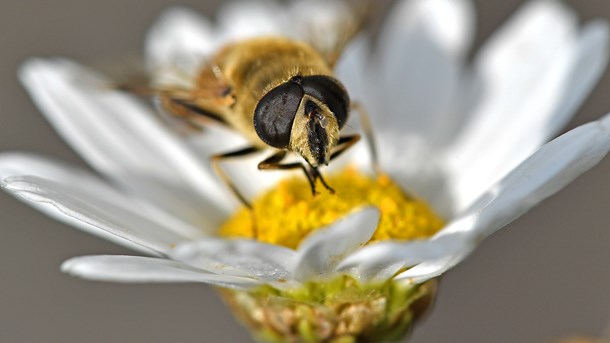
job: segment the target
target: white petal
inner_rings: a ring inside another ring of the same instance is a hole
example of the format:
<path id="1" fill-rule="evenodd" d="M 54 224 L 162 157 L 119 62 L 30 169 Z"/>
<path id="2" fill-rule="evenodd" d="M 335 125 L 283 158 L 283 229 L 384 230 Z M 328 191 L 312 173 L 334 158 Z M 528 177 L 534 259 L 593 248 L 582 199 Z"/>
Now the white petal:
<path id="1" fill-rule="evenodd" d="M 307 0 L 298 0 L 290 2 L 287 11 L 287 16 L 288 20 L 284 23 L 285 27 L 282 33 L 303 41 L 310 42 L 321 52 L 334 52 L 338 42 L 344 39 L 346 34 L 345 29 L 358 25 L 361 19 L 358 14 L 358 5 L 343 1 Z"/>
<path id="2" fill-rule="evenodd" d="M 467 1 L 431 0 L 403 1 L 393 9 L 381 34 L 378 51 L 378 60 L 374 71 L 380 74 L 381 78 L 377 87 L 372 87 L 371 91 L 378 91 L 377 101 L 391 106 L 376 105 L 374 118 L 379 118 L 379 125 L 394 127 L 397 122 L 388 119 L 400 120 L 400 129 L 415 134 L 421 129 L 431 130 L 430 125 L 439 123 L 427 117 L 441 114 L 455 87 L 461 60 L 472 39 L 473 10 L 471 4 Z"/>
<path id="3" fill-rule="evenodd" d="M 489 192 L 485 197 L 492 200 L 481 202 L 481 208 L 472 208 L 468 212 L 478 212 L 477 224 L 473 233 L 480 239 L 494 232 L 520 216 L 544 199 L 556 193 L 580 175 L 599 163 L 610 149 L 610 113 L 598 121 L 592 122 L 576 128 L 546 144 L 511 172 L 495 186 Z"/>
<path id="4" fill-rule="evenodd" d="M 564 41 L 574 34 L 577 23 L 576 13 L 558 1 L 550 0 L 538 0 L 526 3 L 509 21 L 492 36 L 477 55 L 477 68 L 481 68 L 492 77 L 506 77 L 506 68 L 512 66 L 518 61 L 536 61 L 540 59 L 547 61 L 546 56 L 553 51 L 540 51 L 544 48 L 554 49 L 562 47 Z M 524 68 L 533 68 L 528 66 Z"/>
<path id="5" fill-rule="evenodd" d="M 558 3 L 549 1 L 538 1 L 529 5 L 483 49 L 477 60 L 477 71 L 486 87 L 482 102 L 474 109 L 473 115 L 461 138 L 447 154 L 450 159 L 452 173 L 455 177 L 451 186 L 455 197 L 454 212 L 462 210 L 553 135 L 570 118 L 601 74 L 607 61 L 608 35 L 605 25 L 589 25 L 579 37 L 576 33 L 576 19 L 573 13 Z"/>
<path id="6" fill-rule="evenodd" d="M 245 276 L 261 280 L 266 282 L 287 281 L 291 279 L 293 265 L 296 254 L 293 250 L 279 246 L 250 240 L 236 239 L 204 239 L 199 241 L 183 243 L 170 252 L 171 258 L 205 270 L 224 275 Z"/>
<path id="7" fill-rule="evenodd" d="M 377 59 L 370 74 L 380 76 L 374 85 L 369 87 L 369 92 L 374 98 L 367 102 L 375 130 L 382 133 L 377 136 L 381 164 L 395 179 L 420 197 L 428 198 L 430 184 L 420 176 L 435 173 L 435 160 L 429 156 L 435 156 L 433 143 L 452 113 L 451 102 L 458 90 L 463 59 L 472 39 L 473 27 L 473 9 L 470 1 L 434 0 L 403 1 L 393 10 L 380 38 Z"/>
<path id="8" fill-rule="evenodd" d="M 386 241 L 368 245 L 347 258 L 338 266 L 338 270 L 347 271 L 361 281 L 377 280 L 382 281 L 391 277 L 401 269 L 413 266 L 422 262 L 443 259 L 470 249 L 477 243 L 470 239 L 469 233 L 475 225 L 476 216 L 472 215 L 449 223 L 441 235 L 436 235 L 430 239 L 399 242 L 401 241 Z"/>
<path id="9" fill-rule="evenodd" d="M 251 1 L 236 1 L 225 4 L 220 10 L 218 14 L 218 20 L 220 25 L 219 34 L 223 42 L 238 40 L 256 36 L 280 34 L 283 35 L 283 29 L 287 28 L 286 21 L 288 19 L 285 7 L 272 0 L 253 0 Z"/>
<path id="10" fill-rule="evenodd" d="M 260 285 L 260 282 L 251 279 L 231 276 L 211 274 L 199 269 L 191 267 L 185 264 L 165 259 L 131 256 L 116 256 L 103 255 L 99 256 L 87 256 L 71 258 L 62 264 L 61 270 L 66 273 L 86 279 L 101 281 L 132 283 L 147 283 L 158 282 L 169 283 L 200 282 L 230 288 L 248 288 Z"/>
<path id="11" fill-rule="evenodd" d="M 370 43 L 366 36 L 360 35 L 355 38 L 346 48 L 336 66 L 335 71 L 338 78 L 347 88 L 352 103 L 361 106 L 365 110 L 369 117 L 377 114 L 370 112 L 372 106 L 368 103 L 371 99 L 367 94 L 370 88 L 370 82 L 366 67 L 370 56 Z M 349 149 L 337 159 L 332 162 L 329 166 L 329 171 L 334 170 L 340 170 L 344 168 L 348 165 L 357 166 L 361 171 L 375 173 L 372 169 L 370 145 L 366 140 L 366 137 L 362 137 L 361 141 L 353 147 Z M 357 111 L 358 107 L 352 106 L 350 117 L 343 131 L 344 134 L 359 133 L 361 134 L 363 125 L 361 122 L 362 114 Z"/>
<path id="12" fill-rule="evenodd" d="M 211 54 L 216 48 L 216 43 L 214 39 L 214 33 L 209 22 L 189 9 L 178 7 L 173 7 L 163 12 L 157 21 L 150 30 L 146 38 L 145 49 L 146 63 L 149 70 L 154 77 L 157 84 L 171 84 L 185 86 L 191 86 L 192 77 L 186 77 L 194 74 L 201 65 L 205 57 Z"/>
<path id="13" fill-rule="evenodd" d="M 163 12 L 152 26 L 147 35 L 145 45 L 146 62 L 150 67 L 169 65 L 185 59 L 196 58 L 200 58 L 207 55 L 213 51 L 215 44 L 211 25 L 207 19 L 200 16 L 189 9 L 181 7 L 172 7 Z"/>
<path id="14" fill-rule="evenodd" d="M 501 181 L 464 214 L 427 241 L 400 243 L 381 243 L 366 247 L 357 253 L 347 258 L 339 267 L 344 270 L 349 270 L 358 277 L 367 280 L 371 278 L 380 279 L 387 278 L 400 269 L 422 262 L 397 276 L 396 279 L 419 283 L 440 275 L 454 266 L 469 254 L 480 241 L 520 216 L 541 201 L 557 192 L 578 176 L 597 164 L 610 151 L 610 113 L 600 120 L 579 127 L 561 136 L 545 145 Z"/>
<path id="15" fill-rule="evenodd" d="M 220 9 L 218 16 L 220 27 L 218 34 L 222 42 L 233 41 L 257 36 L 272 35 L 291 37 L 306 41 L 314 40 L 319 44 L 319 39 L 326 39 L 330 42 L 335 40 L 332 34 L 338 32 L 337 28 L 346 20 L 352 19 L 352 14 L 346 4 L 338 2 L 302 0 L 289 2 L 287 5 L 273 0 L 254 0 L 252 1 L 236 1 L 227 3 Z M 318 32 L 324 32 L 325 36 L 319 37 Z"/>
<path id="16" fill-rule="evenodd" d="M 24 64 L 20 72 L 20 77 L 33 98 L 50 121 L 75 150 L 101 173 L 179 217 L 198 224 L 207 223 L 217 226 L 233 205 L 226 191 L 217 182 L 207 162 L 201 161 L 173 134 L 160 123 L 151 110 L 130 96 L 104 88 L 104 79 L 68 61 L 62 60 L 32 60 Z"/>
<path id="17" fill-rule="evenodd" d="M 414 284 L 422 283 L 426 281 L 439 276 L 455 266 L 468 256 L 472 250 L 465 250 L 458 254 L 435 260 L 425 262 L 411 268 L 395 277 L 394 280 L 404 280 L 409 283 Z"/>
<path id="18" fill-rule="evenodd" d="M 567 124 L 603 74 L 606 69 L 610 52 L 610 28 L 607 21 L 598 20 L 588 23 L 583 29 L 573 47 L 570 60 L 569 73 L 563 76 L 565 86 L 557 104 L 550 115 L 541 126 L 536 128 L 542 132 L 538 145 L 545 143 Z"/>
<path id="19" fill-rule="evenodd" d="M 20 154 L 2 154 L 0 158 L 0 186 L 13 195 L 53 217 L 85 231 L 150 254 L 161 254 L 177 243 L 201 236 L 202 232 L 138 200 L 120 193 L 89 173 L 54 161 L 30 155 Z"/>
<path id="20" fill-rule="evenodd" d="M 454 266 L 467 256 L 475 244 L 520 216 L 541 201 L 557 192 L 580 175 L 597 164 L 610 151 L 610 113 L 598 121 L 586 124 L 571 131 L 546 144 L 509 174 L 477 202 L 464 216 L 473 218 L 471 226 L 449 226 L 438 233 L 436 237 L 458 237 L 468 240 L 474 244 L 464 244 L 462 251 L 447 257 L 424 262 L 402 273 L 395 278 L 399 280 L 407 279 L 411 282 L 419 283 L 440 275 Z"/>
<path id="21" fill-rule="evenodd" d="M 334 269 L 343 259 L 369 241 L 377 227 L 380 215 L 378 209 L 371 207 L 367 207 L 349 215 L 327 227 L 314 232 L 301 243 L 298 250 L 298 255 L 295 265 L 295 279 L 302 281 L 324 277 Z"/>
<path id="22" fill-rule="evenodd" d="M 335 72 L 338 78 L 344 85 L 348 91 L 352 101 L 363 103 L 366 101 L 365 94 L 369 86 L 366 73 L 366 67 L 369 58 L 370 44 L 366 37 L 362 36 L 358 36 L 348 45 L 336 65 Z M 370 107 L 367 103 L 363 104 L 368 108 Z"/>
<path id="23" fill-rule="evenodd" d="M 459 202 L 464 207 L 483 192 L 555 134 L 570 119 L 602 74 L 607 64 L 609 37 L 608 27 L 605 23 L 597 22 L 588 25 L 572 46 L 570 51 L 561 56 L 554 62 L 557 67 L 546 76 L 538 75 L 540 84 L 537 91 L 531 93 L 532 99 L 522 111 L 512 112 L 506 124 L 501 128 L 502 132 L 489 139 L 488 143 L 480 147 L 479 155 L 469 165 L 462 168 L 460 177 L 455 183 L 455 193 L 460 195 Z"/>

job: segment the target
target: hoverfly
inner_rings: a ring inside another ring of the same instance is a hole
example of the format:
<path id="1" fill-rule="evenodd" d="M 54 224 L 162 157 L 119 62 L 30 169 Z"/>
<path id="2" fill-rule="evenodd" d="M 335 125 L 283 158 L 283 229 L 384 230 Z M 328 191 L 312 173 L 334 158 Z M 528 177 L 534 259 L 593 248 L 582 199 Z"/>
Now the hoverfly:
<path id="1" fill-rule="evenodd" d="M 250 144 L 244 148 L 211 156 L 212 164 L 217 174 L 243 204 L 250 205 L 220 166 L 221 161 L 248 155 L 270 148 L 275 149 L 272 154 L 258 164 L 258 170 L 279 170 L 302 169 L 315 196 L 317 179 L 329 192 L 334 192 L 324 179 L 318 169 L 336 158 L 360 140 L 360 134 L 340 135 L 340 130 L 346 125 L 352 105 L 346 89 L 333 73 L 333 68 L 345 47 L 362 26 L 362 19 L 343 27 L 335 42 L 318 46 L 314 40 L 310 43 L 279 36 L 257 37 L 229 43 L 204 62 L 194 79 L 194 86 L 189 89 L 121 84 L 116 88 L 136 94 L 154 96 L 165 112 L 197 125 L 214 122 L 234 130 L 243 135 Z M 283 162 L 288 154 L 296 154 L 303 159 L 298 162 Z"/>

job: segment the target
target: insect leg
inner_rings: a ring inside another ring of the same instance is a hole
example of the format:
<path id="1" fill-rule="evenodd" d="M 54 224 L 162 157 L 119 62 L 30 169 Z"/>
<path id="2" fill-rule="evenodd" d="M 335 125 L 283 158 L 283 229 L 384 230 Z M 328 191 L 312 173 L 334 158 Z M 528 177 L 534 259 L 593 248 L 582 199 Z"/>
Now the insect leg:
<path id="1" fill-rule="evenodd" d="M 264 160 L 258 164 L 258 170 L 284 170 L 295 169 L 299 168 L 303 170 L 309 182 L 313 195 L 317 194 L 316 193 L 315 187 L 315 183 L 316 177 L 312 173 L 310 169 L 306 168 L 302 163 L 297 162 L 284 164 L 280 163 L 285 157 L 287 153 L 285 150 L 281 150 Z"/>
<path id="2" fill-rule="evenodd" d="M 372 161 L 373 169 L 375 173 L 379 174 L 381 170 L 378 160 L 376 143 L 368 113 L 362 104 L 358 102 L 351 103 L 351 107 L 359 113 L 359 118 L 365 138 L 366 138 L 367 144 Z"/>
<path id="3" fill-rule="evenodd" d="M 361 137 L 360 136 L 359 134 L 355 134 L 351 135 L 345 136 L 339 138 L 339 140 L 335 149 L 332 153 L 329 160 L 333 160 L 339 156 L 349 148 L 359 141 Z"/>
<path id="4" fill-rule="evenodd" d="M 193 103 L 183 99 L 175 98 L 162 98 L 161 101 L 164 108 L 170 113 L 175 116 L 184 117 L 188 119 L 192 119 L 194 117 L 202 117 L 210 120 L 221 125 L 228 126 L 227 122 L 223 118 L 221 115 L 197 105 L 193 104 Z"/>
<path id="5" fill-rule="evenodd" d="M 251 206 L 244 196 L 241 194 L 235 185 L 221 167 L 220 168 L 219 162 L 223 160 L 239 157 L 242 157 L 259 151 L 259 148 L 252 146 L 226 153 L 211 156 L 212 165 L 216 173 L 221 179 L 229 188 L 233 193 L 246 207 L 251 208 Z"/>
<path id="6" fill-rule="evenodd" d="M 315 181 L 319 179 L 323 185 L 331 194 L 335 194 L 335 190 L 331 187 L 330 187 L 317 168 L 310 165 L 306 168 L 302 164 L 294 163 L 301 166 L 307 175 L 311 185 L 313 194 L 316 195 L 315 186 Z M 336 149 L 332 153 L 329 160 L 332 160 L 341 155 L 345 151 L 360 140 L 360 134 L 353 134 L 355 135 L 344 136 L 339 138 Z"/>
<path id="7" fill-rule="evenodd" d="M 325 188 L 332 194 L 336 193 L 335 192 L 335 190 L 327 184 L 327 183 L 322 176 L 322 175 L 318 170 L 317 168 L 310 166 L 309 167 L 309 171 L 312 175 L 314 180 L 314 184 L 316 179 L 319 179 Z"/>

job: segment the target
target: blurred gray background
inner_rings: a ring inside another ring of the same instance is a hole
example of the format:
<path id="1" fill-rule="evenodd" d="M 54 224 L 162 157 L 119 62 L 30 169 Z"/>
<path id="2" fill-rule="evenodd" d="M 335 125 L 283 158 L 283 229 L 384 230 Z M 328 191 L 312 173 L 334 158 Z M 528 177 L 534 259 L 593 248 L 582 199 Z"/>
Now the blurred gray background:
<path id="1" fill-rule="evenodd" d="M 610 324 L 610 157 L 579 179 L 563 191 L 489 239 L 468 259 L 442 279 L 439 299 L 433 312 L 415 331 L 409 342 L 544 342 L 573 333 L 600 335 Z M 0 342 L 249 342 L 249 336 L 234 320 L 211 288 L 203 285 L 126 285 L 83 281 L 61 274 L 58 269 L 63 259 L 82 254 L 127 254 L 131 252 L 58 223 L 5 195 L 0 193 Z M 63 0 L 3 0 L 0 10 L 0 150 L 25 150 L 48 154 L 82 165 L 78 157 L 62 141 L 40 115 L 16 80 L 16 67 L 26 58 L 32 56 L 66 56 L 88 63 L 139 55 L 146 28 L 164 7 L 178 3 L 171 0 L 115 0 L 93 1 Z M 478 0 L 478 45 L 521 4 L 520 0 L 489 1 Z M 608 73 L 569 126 L 573 127 L 596 118 L 610 110 L 610 77 Z M 602 16 L 610 18 L 610 3 L 606 0 L 568 1 L 586 19 Z M 179 4 L 188 5 L 210 15 L 222 1 L 180 0 Z"/>

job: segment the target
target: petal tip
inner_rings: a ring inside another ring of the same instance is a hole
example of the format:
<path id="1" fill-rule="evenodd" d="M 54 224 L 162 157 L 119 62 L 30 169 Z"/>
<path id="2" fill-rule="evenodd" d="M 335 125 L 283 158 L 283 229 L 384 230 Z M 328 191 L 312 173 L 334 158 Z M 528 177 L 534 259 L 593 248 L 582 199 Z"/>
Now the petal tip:
<path id="1" fill-rule="evenodd" d="M 368 206 L 368 205 L 356 209 L 349 215 L 353 215 L 357 214 L 370 218 L 375 218 L 378 220 L 380 216 L 380 210 L 375 206 Z"/>
<path id="2" fill-rule="evenodd" d="M 610 131 L 610 113 L 609 113 L 605 115 L 599 120 L 599 122 L 604 130 L 606 131 Z"/>
<path id="3" fill-rule="evenodd" d="M 29 84 L 33 76 L 40 70 L 45 67 L 46 62 L 45 59 L 38 57 L 32 57 L 34 58 L 29 58 L 22 62 L 18 68 L 17 73 L 18 77 L 22 84 L 26 85 Z"/>
<path id="4" fill-rule="evenodd" d="M 81 265 L 77 262 L 82 259 L 86 259 L 86 257 L 82 256 L 84 257 L 75 257 L 65 260 L 60 266 L 60 271 L 63 273 L 69 274 L 70 275 L 75 276 L 79 275 L 79 265 Z"/>
<path id="5" fill-rule="evenodd" d="M 47 77 L 53 78 L 63 74 L 67 74 L 77 66 L 77 64 L 67 59 L 54 57 L 54 58 L 33 57 L 28 59 L 27 59 L 18 67 L 17 74 L 19 80 L 26 89 L 30 90 L 36 88 L 41 85 L 52 86 L 52 80 L 48 80 Z"/>

